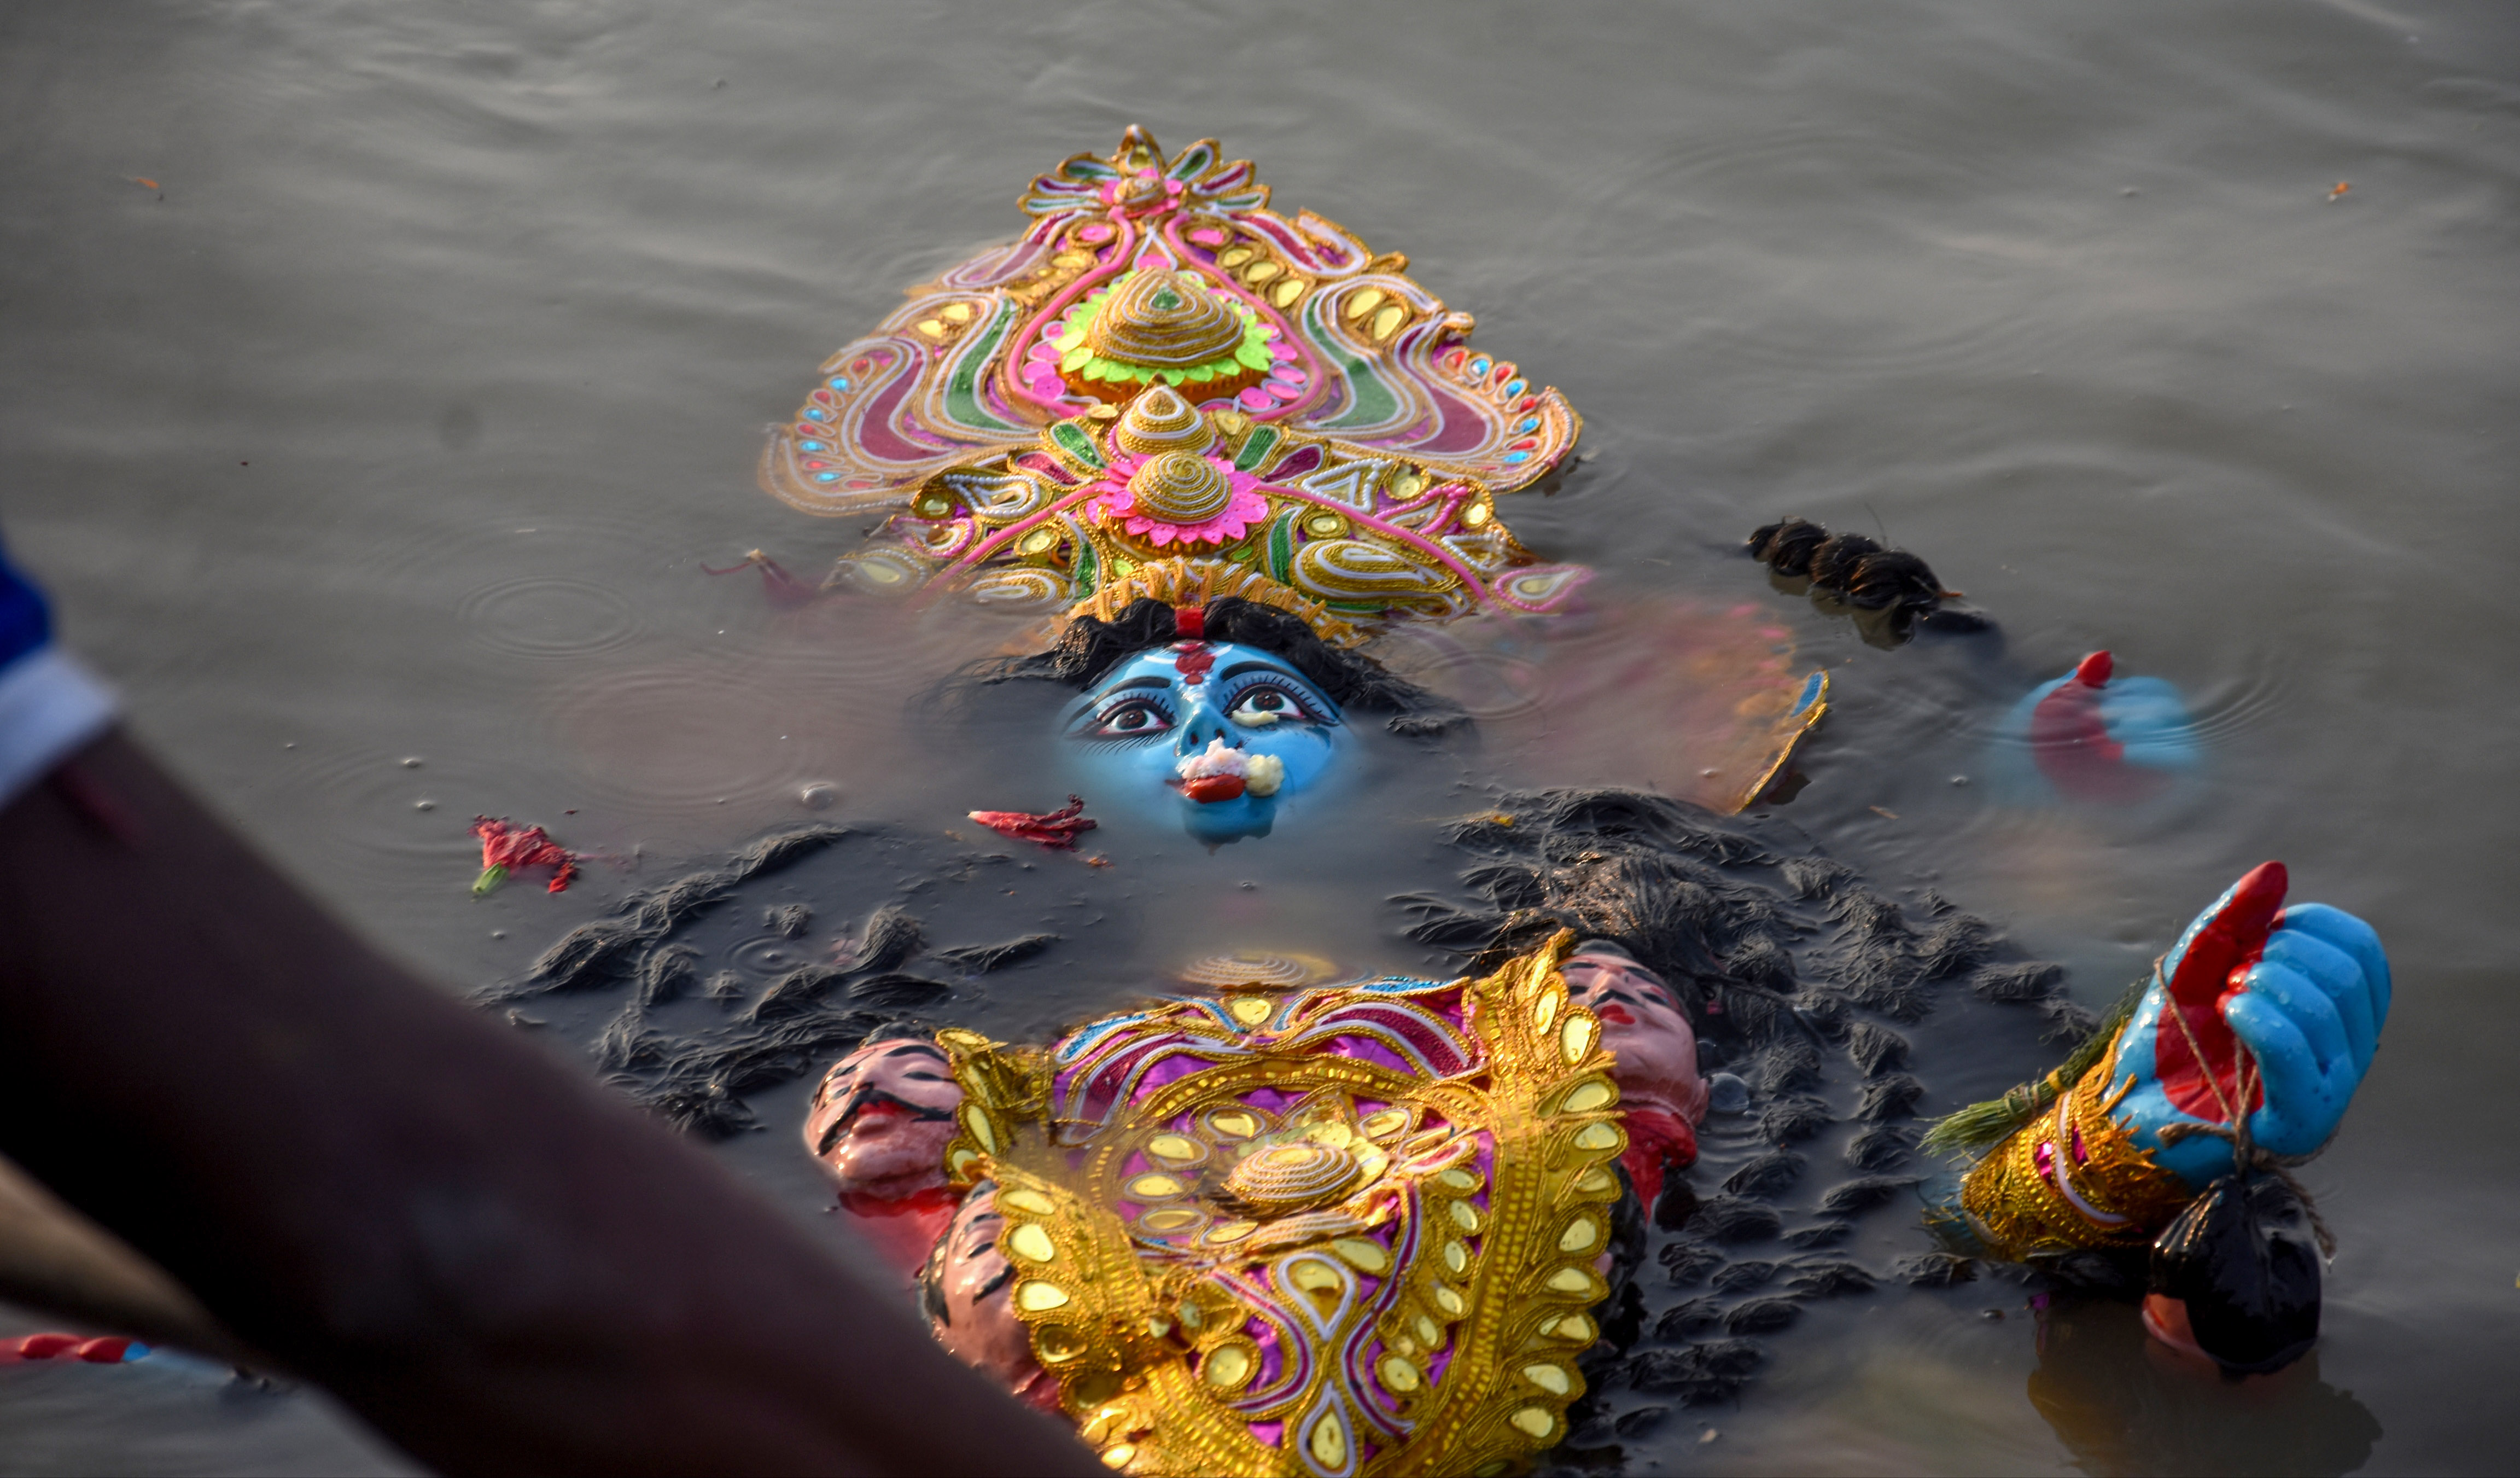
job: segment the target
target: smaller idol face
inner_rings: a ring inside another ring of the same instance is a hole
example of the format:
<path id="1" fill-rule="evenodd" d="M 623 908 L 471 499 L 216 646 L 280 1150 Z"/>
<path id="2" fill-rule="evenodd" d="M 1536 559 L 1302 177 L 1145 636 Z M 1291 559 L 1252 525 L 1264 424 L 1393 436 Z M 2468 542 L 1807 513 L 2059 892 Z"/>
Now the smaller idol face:
<path id="1" fill-rule="evenodd" d="M 928 1040 L 895 1039 L 870 1043 L 851 1052 L 830 1070 L 814 1098 L 805 1129 L 807 1146 L 838 1182 L 842 1192 L 889 1202 L 943 1183 L 943 1151 L 956 1132 L 954 1114 L 964 1096 L 941 1050 Z"/>
<path id="2" fill-rule="evenodd" d="M 1670 989 L 1658 975 L 1620 952 L 1588 948 L 1568 958 L 1561 968 L 1571 1001 L 1592 1009 L 1602 1024 L 1602 1043 L 1614 1056 L 1613 1074 L 1623 1101 L 1667 1109 L 1692 1124 L 1703 1120 L 1709 1090 L 1698 1070 L 1695 1034 Z"/>
<path id="3" fill-rule="evenodd" d="M 1065 714 L 1063 732 L 1096 789 L 1142 812 L 1174 818 L 1193 837 L 1212 845 L 1269 833 L 1282 804 L 1327 780 L 1346 740 L 1337 706 L 1281 657 L 1239 644 L 1186 641 L 1141 653 L 1116 667 Z"/>
<path id="4" fill-rule="evenodd" d="M 1014 1270 L 997 1244 L 1005 1223 L 996 1206 L 996 1187 L 984 1181 L 971 1191 L 935 1246 L 922 1277 L 922 1302 L 935 1336 L 950 1354 L 998 1380 L 1012 1394 L 1055 1409 L 1058 1388 L 1035 1361 L 1027 1332 L 1010 1301 Z"/>

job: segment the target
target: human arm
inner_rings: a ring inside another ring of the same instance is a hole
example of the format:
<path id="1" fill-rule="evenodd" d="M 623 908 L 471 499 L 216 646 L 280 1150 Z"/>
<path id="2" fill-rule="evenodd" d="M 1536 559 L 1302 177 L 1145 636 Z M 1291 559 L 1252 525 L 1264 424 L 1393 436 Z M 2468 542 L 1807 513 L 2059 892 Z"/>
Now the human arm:
<path id="1" fill-rule="evenodd" d="M 703 1155 L 381 956 L 325 914 L 121 737 L 109 735 L 0 813 L 0 1146 L 68 1202 L 166 1269 L 237 1336 L 323 1385 L 424 1461 L 461 1470 L 1091 1471 L 1084 1454 L 1053 1425 L 1016 1409 L 932 1346 L 909 1309 L 861 1282 Z"/>

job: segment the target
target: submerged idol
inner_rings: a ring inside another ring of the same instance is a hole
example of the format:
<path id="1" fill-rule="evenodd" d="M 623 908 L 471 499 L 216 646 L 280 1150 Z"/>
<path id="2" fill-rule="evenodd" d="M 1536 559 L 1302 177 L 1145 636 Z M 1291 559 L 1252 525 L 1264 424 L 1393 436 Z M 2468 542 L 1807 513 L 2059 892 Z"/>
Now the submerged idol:
<path id="1" fill-rule="evenodd" d="M 904 1042 L 874 1041 L 834 1066 L 818 1094 L 807 1143 L 861 1201 L 962 1199 L 925 1261 L 923 1301 L 941 1341 L 1028 1400 L 1068 1414 L 1115 1470 L 1162 1474 L 1508 1473 L 1565 1435 L 1568 1410 L 1637 1335 L 1633 1280 L 1666 1178 L 1690 1167 L 1710 1097 L 1688 1004 L 1622 944 L 1560 929 L 1540 947 L 1449 982 L 1390 976 L 1315 986 L 1308 963 L 1252 956 L 1205 961 L 1190 975 L 1211 987 L 1093 1021 L 1037 1049 L 945 1029 L 927 1049 L 953 1076 L 919 1101 L 951 1112 L 923 1179 L 899 1178 L 855 1141 L 899 1132 L 852 1107 Z M 2318 1272 L 2303 1211 L 2275 1164 L 2323 1145 L 2369 1066 L 2390 997 L 2387 961 L 2367 925 L 2323 904 L 2283 907 L 2283 869 L 2269 863 L 2209 907 L 2082 1059 L 1942 1133 L 2002 1139 L 1932 1212 L 1952 1248 L 2012 1261 L 2131 1255 L 2150 1266 L 2145 1323 L 2164 1341 L 2237 1373 L 2281 1368 L 2317 1337 Z"/>
<path id="2" fill-rule="evenodd" d="M 1919 1182 L 1873 1176 L 1828 1194 L 1825 1220 L 1788 1232 L 1756 1196 L 1803 1174 L 1798 1144 L 1846 1116 L 1871 1123 L 1843 1146 L 1858 1169 L 1893 1167 L 1920 1144 L 1902 1127 L 1924 1088 L 1902 1071 L 1929 985 L 1985 959 L 1993 931 L 1955 916 L 1920 936 L 1835 862 L 1774 854 L 1666 800 L 1599 791 L 1526 798 L 1559 821 L 1499 811 L 1456 826 L 1499 910 L 1479 919 L 1419 897 L 1417 940 L 1476 956 L 1457 978 L 1345 974 L 1299 956 L 1213 959 L 1185 977 L 1199 988 L 1087 1021 L 1041 1046 L 897 1023 L 840 1061 L 817 1092 L 806 1138 L 855 1212 L 921 1266 L 923 1302 L 940 1340 L 1022 1398 L 1068 1415 L 1112 1469 L 1152 1474 L 1511 1473 L 1568 1435 L 1571 1408 L 1613 1382 L 1720 1399 L 1738 1387 L 1740 1342 L 1688 1343 L 1711 1322 L 1744 1335 L 1791 1321 L 1790 1297 L 1670 1308 L 1651 1326 L 1667 1348 L 1628 1357 L 1645 1316 L 1634 1277 L 1655 1224 L 1673 1283 L 1707 1275 L 1731 1243 L 1781 1236 L 1819 1250 Z M 890 515 L 832 575 L 832 589 L 959 598 L 1013 615 L 1030 635 L 978 676 L 1069 684 L 1058 730 L 1099 806 L 1160 817 L 1214 845 L 1257 836 L 1335 794 L 1359 722 L 1438 735 L 1466 716 L 1368 655 L 1373 642 L 1480 618 L 1568 617 L 1590 572 L 1538 560 L 1503 524 L 1498 505 L 1565 461 L 1581 424 L 1561 397 L 1466 345 L 1470 324 L 1328 220 L 1276 214 L 1250 169 L 1204 141 L 1170 159 L 1134 127 L 1110 158 L 1073 158 L 1026 193 L 1027 234 L 927 284 L 877 334 L 842 350 L 762 460 L 764 485 L 811 512 Z M 2285 908 L 2283 871 L 2270 863 L 2206 910 L 2141 987 L 2055 1072 L 1943 1122 L 1922 1145 L 1978 1156 L 1926 1209 L 1946 1268 L 1982 1256 L 2146 1287 L 2145 1322 L 2163 1341 L 2234 1373 L 2279 1368 L 2316 1337 L 2318 1266 L 2286 1165 L 2325 1143 L 2371 1062 L 2390 997 L 2387 960 L 2366 925 L 2319 904 Z M 1795 677 L 1782 636 L 1738 706 L 1739 757 L 1699 799 L 1733 812 L 1766 796 L 1825 706 L 1825 676 Z M 1706 1114 L 1753 1106 L 1771 1147 L 1700 1201 L 1687 1180 Z M 846 971 L 776 984 L 752 1009 L 760 1051 L 793 1059 L 802 1013 Z M 1989 972 L 1977 990 L 2092 1026 L 2039 972 Z M 1796 1287 L 1870 1289 L 1861 1267 L 1806 1261 Z M 1817 1097 L 1825 1058 L 1861 1075 L 1848 1111 Z M 1725 1292 L 1779 1276 L 1776 1263 L 1737 1262 L 1715 1279 Z M 954 988 L 886 974 L 848 986 L 869 994 Z M 1920 611 L 1948 595 L 1914 561 L 1912 601 Z M 1781 879 L 1764 894 L 1720 871 L 1757 864 Z M 1803 978 L 1794 951 L 1836 934 Z"/>
<path id="3" fill-rule="evenodd" d="M 1541 486 L 1570 456 L 1582 423 L 1561 395 L 1468 345 L 1473 323 L 1406 277 L 1406 265 L 1314 213 L 1277 214 L 1248 162 L 1227 162 L 1211 140 L 1169 157 L 1136 127 L 1109 158 L 1072 158 L 1024 195 L 1027 234 L 919 288 L 880 331 L 836 352 L 791 423 L 775 430 L 760 468 L 766 489 L 816 514 L 888 514 L 867 542 L 836 561 L 827 590 L 966 601 L 1021 617 L 1043 637 L 1086 618 L 1108 624 L 1141 597 L 1192 611 L 1229 597 L 1282 611 L 1310 628 L 1310 643 L 1343 651 L 1481 617 L 1502 624 L 1575 614 L 1591 571 L 1535 557 L 1507 527 L 1500 500 Z M 1339 775 L 1347 697 L 1272 642 L 1191 628 L 1148 633 L 1124 670 L 1063 674 L 1094 689 L 1063 720 L 1097 805 L 1166 815 L 1210 843 L 1259 836 Z M 1664 683 L 1687 682 L 1703 775 L 1688 787 L 1694 800 L 1735 810 L 1762 795 L 1825 710 L 1826 675 L 1784 671 L 1790 640 L 1734 613 L 1699 621 L 1716 640 L 1684 640 Z M 1492 625 L 1488 644 L 1519 638 Z"/>

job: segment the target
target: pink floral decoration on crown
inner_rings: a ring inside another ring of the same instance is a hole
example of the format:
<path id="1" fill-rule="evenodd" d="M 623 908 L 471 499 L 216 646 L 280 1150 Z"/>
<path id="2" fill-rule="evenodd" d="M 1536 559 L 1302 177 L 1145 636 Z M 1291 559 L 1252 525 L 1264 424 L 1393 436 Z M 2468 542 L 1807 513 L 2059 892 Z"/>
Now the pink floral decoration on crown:
<path id="1" fill-rule="evenodd" d="M 1202 522 L 1179 523 L 1138 508 L 1136 498 L 1127 485 L 1148 457 L 1124 453 L 1115 460 L 1100 485 L 1105 488 L 1090 505 L 1120 523 L 1125 531 L 1157 546 L 1222 545 L 1240 539 L 1269 515 L 1261 479 L 1236 469 L 1221 457 L 1202 457 L 1227 481 L 1232 492 L 1223 510 Z"/>

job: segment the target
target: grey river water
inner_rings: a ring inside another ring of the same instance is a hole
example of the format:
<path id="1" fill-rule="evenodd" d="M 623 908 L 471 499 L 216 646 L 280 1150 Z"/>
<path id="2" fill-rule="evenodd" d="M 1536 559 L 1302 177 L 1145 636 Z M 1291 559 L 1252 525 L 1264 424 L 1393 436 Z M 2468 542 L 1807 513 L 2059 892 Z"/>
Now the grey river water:
<path id="1" fill-rule="evenodd" d="M 2009 1283 L 1836 1302 L 1804 1319 L 1733 1406 L 1677 1411 L 1598 1463 L 1639 1472 L 2492 1472 L 2520 1460 L 2520 1152 L 2501 1092 L 2520 1050 L 2512 589 L 2520 575 L 2520 12 L 2491 3 L 1290 5 L 362 0 L 16 0 L 0 12 L 0 511 L 13 551 L 56 595 L 67 639 L 124 689 L 136 731 L 313 891 L 453 989 L 500 978 L 642 878 L 800 817 L 798 786 L 831 781 L 847 818 L 945 831 L 972 805 L 976 756 L 938 757 L 892 721 L 958 634 L 770 613 L 755 581 L 701 575 L 756 546 L 818 573 L 861 526 L 806 518 L 751 485 L 763 429 L 911 283 L 1015 230 L 1022 183 L 1140 121 L 1169 148 L 1213 134 L 1278 191 L 1386 250 L 1587 417 L 1583 465 L 1505 511 L 1526 544 L 1605 571 L 1604 589 L 1757 602 L 1838 685 L 1790 821 L 1888 887 L 1931 885 L 2105 1001 L 2244 867 L 2280 856 L 2297 891 L 2365 915 L 2391 947 L 2398 989 L 2383 1052 L 2338 1140 L 2305 1175 L 2339 1240 L 2316 1364 L 2270 1388 L 2163 1384 L 2121 1317 L 2041 1329 Z M 318 1401 L 142 1367 L 0 1367 L 0 1472 L 335 1472 L 399 1462 Z M 1376 854 L 1425 814 L 1381 813 L 1360 797 L 1347 840 L 1274 839 L 1166 861 L 1128 957 L 1070 961 L 992 1021 L 1039 1029 L 1214 935 L 1410 964 L 1385 895 L 1428 857 Z M 2166 811 L 2006 811 L 1969 774 L 2003 701 L 2096 647 L 2185 691 L 2206 745 L 2197 791 Z M 1878 651 L 1732 552 L 1751 526 L 1785 513 L 1889 535 L 2003 624 L 2006 695 L 1933 651 Z M 468 898 L 476 811 L 545 820 L 600 858 L 577 889 Z M 728 1157 L 804 1218 L 828 1199 L 792 1145 L 801 1086 L 755 1101 L 776 1132 L 734 1140 Z M 2042 1067 L 2010 1048 L 1932 1084 L 1935 1112 Z M 1639 780 L 1496 756 L 1550 783 Z"/>

